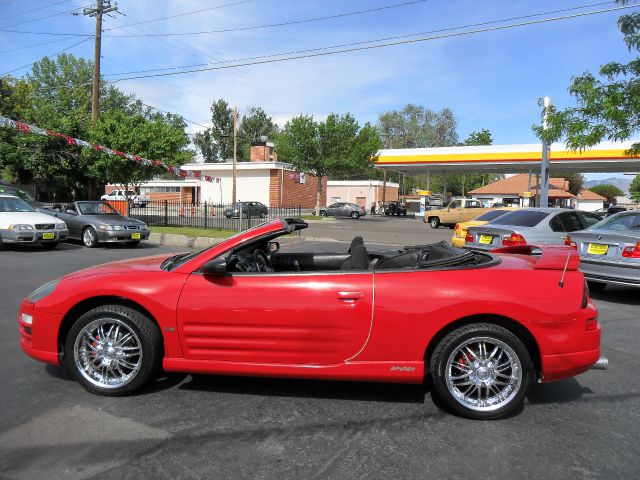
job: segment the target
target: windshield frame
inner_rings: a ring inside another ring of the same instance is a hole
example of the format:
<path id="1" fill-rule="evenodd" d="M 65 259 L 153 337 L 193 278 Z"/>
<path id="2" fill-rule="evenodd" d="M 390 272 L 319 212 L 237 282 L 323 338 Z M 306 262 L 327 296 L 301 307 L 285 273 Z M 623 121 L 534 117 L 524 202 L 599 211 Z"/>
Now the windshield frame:
<path id="1" fill-rule="evenodd" d="M 95 201 L 79 201 L 75 202 L 79 215 L 116 215 L 120 216 L 120 213 L 112 207 L 109 203 L 105 202 Z M 89 213 L 85 212 L 83 206 L 88 204 L 92 204 L 93 205 L 98 204 L 102 207 L 106 207 L 112 211 L 108 213 Z"/>

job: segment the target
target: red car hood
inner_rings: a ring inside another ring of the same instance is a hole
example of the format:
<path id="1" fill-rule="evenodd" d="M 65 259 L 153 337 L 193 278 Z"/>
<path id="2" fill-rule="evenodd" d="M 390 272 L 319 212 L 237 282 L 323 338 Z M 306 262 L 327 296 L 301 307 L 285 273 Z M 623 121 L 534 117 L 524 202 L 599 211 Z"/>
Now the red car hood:
<path id="1" fill-rule="evenodd" d="M 96 275 L 132 273 L 155 271 L 160 271 L 160 267 L 161 263 L 172 255 L 163 254 L 154 256 L 132 259 L 117 261 L 103 264 L 74 272 L 65 276 L 64 279 L 72 279 Z"/>

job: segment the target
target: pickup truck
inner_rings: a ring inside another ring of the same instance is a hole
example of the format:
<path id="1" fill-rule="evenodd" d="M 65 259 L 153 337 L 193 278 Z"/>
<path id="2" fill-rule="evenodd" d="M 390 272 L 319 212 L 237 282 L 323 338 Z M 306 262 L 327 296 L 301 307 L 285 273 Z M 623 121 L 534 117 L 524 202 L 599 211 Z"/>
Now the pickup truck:
<path id="1" fill-rule="evenodd" d="M 479 200 L 464 198 L 454 198 L 446 207 L 434 210 L 427 210 L 424 215 L 424 222 L 429 223 L 432 228 L 439 228 L 441 225 L 453 228 L 457 223 L 469 221 L 478 216 L 492 209 L 483 206 Z"/>
<path id="2" fill-rule="evenodd" d="M 125 190 L 114 190 L 108 194 L 102 195 L 100 199 L 104 201 L 121 201 L 130 200 L 133 206 L 138 207 L 144 208 L 150 201 L 150 197 L 143 195 L 139 195 L 132 191 L 128 191 L 125 198 Z"/>

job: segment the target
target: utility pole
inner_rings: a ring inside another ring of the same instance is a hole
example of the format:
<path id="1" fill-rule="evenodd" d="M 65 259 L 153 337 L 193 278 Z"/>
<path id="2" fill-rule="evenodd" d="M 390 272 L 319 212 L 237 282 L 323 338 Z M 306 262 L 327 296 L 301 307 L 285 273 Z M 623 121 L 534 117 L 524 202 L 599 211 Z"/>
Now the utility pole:
<path id="1" fill-rule="evenodd" d="M 97 121 L 99 112 L 99 99 L 100 77 L 101 38 L 102 26 L 102 16 L 111 12 L 117 11 L 117 5 L 112 6 L 109 0 L 96 0 L 96 6 L 91 8 L 85 8 L 82 13 L 86 16 L 96 17 L 96 27 L 94 53 L 94 71 L 92 97 L 92 121 L 95 126 Z"/>
<path id="2" fill-rule="evenodd" d="M 236 175 L 237 153 L 237 122 L 238 114 L 237 107 L 234 107 L 233 116 L 233 157 L 232 180 L 233 184 L 232 189 L 232 202 L 235 206 L 236 202 Z"/>
<path id="3" fill-rule="evenodd" d="M 543 140 L 542 147 L 542 152 L 541 169 L 539 189 L 540 196 L 539 197 L 539 207 L 548 207 L 549 172 L 550 171 L 549 150 L 549 145 Z M 549 97 L 544 97 L 544 103 L 543 128 L 545 131 L 548 127 L 548 110 L 551 106 L 551 101 Z"/>

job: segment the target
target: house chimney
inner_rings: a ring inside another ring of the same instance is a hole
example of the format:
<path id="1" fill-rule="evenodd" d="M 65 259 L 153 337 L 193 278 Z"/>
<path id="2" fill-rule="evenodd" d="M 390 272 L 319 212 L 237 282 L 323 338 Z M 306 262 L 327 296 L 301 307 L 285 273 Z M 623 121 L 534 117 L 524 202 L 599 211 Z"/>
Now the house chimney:
<path id="1" fill-rule="evenodd" d="M 250 162 L 272 162 L 277 161 L 277 157 L 274 151 L 274 144 L 267 141 L 266 137 L 261 137 L 259 142 L 254 142 L 251 144 L 250 157 Z"/>

